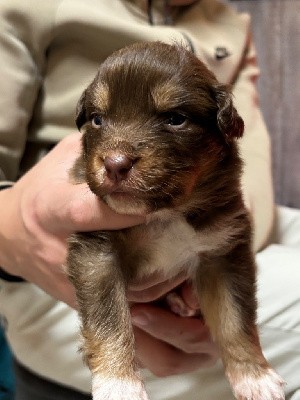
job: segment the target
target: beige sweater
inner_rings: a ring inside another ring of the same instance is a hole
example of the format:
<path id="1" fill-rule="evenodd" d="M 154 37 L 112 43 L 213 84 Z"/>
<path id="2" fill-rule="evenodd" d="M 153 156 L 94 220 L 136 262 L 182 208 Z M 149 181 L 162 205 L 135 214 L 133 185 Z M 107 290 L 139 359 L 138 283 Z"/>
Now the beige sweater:
<path id="1" fill-rule="evenodd" d="M 92 79 L 101 61 L 113 51 L 135 41 L 162 40 L 168 42 L 178 41 L 187 45 L 203 60 L 222 82 L 233 83 L 237 109 L 245 120 L 246 134 L 240 142 L 242 155 L 245 160 L 245 168 L 243 182 L 246 201 L 251 208 L 255 224 L 255 249 L 261 247 L 265 242 L 271 228 L 273 217 L 272 181 L 270 171 L 270 159 L 269 138 L 260 112 L 254 83 L 259 73 L 255 63 L 255 55 L 250 39 L 248 16 L 237 14 L 225 4 L 215 0 L 202 0 L 187 9 L 176 18 L 173 26 L 150 25 L 143 6 L 144 0 L 11 0 L 0 3 L 0 158 L 0 180 L 14 180 L 34 163 L 59 140 L 75 130 L 74 117 L 76 104 L 84 88 Z M 58 358 L 59 342 L 65 343 L 64 337 L 68 334 L 68 329 L 64 324 L 59 328 L 59 316 L 75 321 L 68 309 L 29 284 L 22 284 L 22 288 L 16 284 L 0 283 L 0 312 L 4 313 L 10 324 L 9 335 L 13 349 L 24 364 L 51 378 L 73 386 L 87 390 L 87 385 L 76 380 L 76 368 L 53 367 L 50 360 Z M 45 347 L 39 335 L 39 329 L 46 335 L 51 326 L 46 316 L 56 321 L 56 330 Z M 33 355 L 29 343 L 40 343 L 39 354 Z M 39 304 L 39 308 L 27 309 L 24 317 L 23 303 Z M 42 315 L 42 307 L 53 310 L 40 320 L 37 315 Z M 20 322 L 28 328 L 25 336 L 20 333 Z M 39 328 L 34 325 L 33 321 L 40 323 Z M 52 353 L 49 359 L 49 347 Z"/>
<path id="2" fill-rule="evenodd" d="M 179 41 L 193 47 L 194 51 L 213 71 L 222 82 L 233 83 L 237 107 L 246 122 L 246 135 L 241 142 L 242 154 L 246 161 L 244 180 L 246 200 L 251 206 L 256 224 L 256 249 L 263 244 L 269 231 L 273 213 L 269 147 L 268 136 L 257 105 L 256 91 L 253 83 L 258 75 L 258 70 L 255 64 L 255 55 L 250 45 L 248 15 L 239 15 L 217 0 L 202 0 L 175 19 L 175 26 L 150 26 L 146 13 L 139 5 L 144 0 L 53 0 L 49 1 L 31 0 L 11 0 L 0 4 L 0 62 L 1 80 L 0 101 L 1 105 L 0 124 L 0 180 L 15 180 L 20 172 L 20 160 L 23 154 L 22 171 L 28 168 L 54 144 L 64 136 L 75 130 L 74 119 L 75 106 L 84 87 L 90 82 L 102 60 L 114 50 L 136 41 L 149 40 Z"/>

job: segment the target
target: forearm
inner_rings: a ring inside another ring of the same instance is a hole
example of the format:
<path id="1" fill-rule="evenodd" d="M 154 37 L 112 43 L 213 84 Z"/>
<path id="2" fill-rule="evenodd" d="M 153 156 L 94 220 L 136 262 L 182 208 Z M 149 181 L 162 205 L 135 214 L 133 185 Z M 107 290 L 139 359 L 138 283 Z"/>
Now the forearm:
<path id="1" fill-rule="evenodd" d="M 14 219 L 12 214 L 11 207 L 13 200 L 13 191 L 11 187 L 3 184 L 0 188 L 0 217 L 1 221 L 0 228 L 0 265 L 2 270 L 7 273 L 13 275 L 17 275 L 17 269 L 12 259 L 11 254 L 11 230 L 13 230 Z"/>
<path id="2" fill-rule="evenodd" d="M 254 47 L 250 44 L 249 49 L 246 55 L 239 74 L 234 86 L 234 95 L 237 108 L 245 123 L 245 132 L 243 138 L 239 141 L 241 155 L 244 161 L 244 169 L 242 179 L 242 185 L 246 203 L 250 210 L 252 216 L 254 228 L 254 248 L 256 251 L 262 248 L 266 243 L 273 225 L 273 216 L 274 212 L 272 179 L 271 166 L 271 151 L 270 138 L 259 107 L 258 93 L 256 87 L 256 80 L 259 75 L 259 70 L 256 63 L 256 56 Z"/>

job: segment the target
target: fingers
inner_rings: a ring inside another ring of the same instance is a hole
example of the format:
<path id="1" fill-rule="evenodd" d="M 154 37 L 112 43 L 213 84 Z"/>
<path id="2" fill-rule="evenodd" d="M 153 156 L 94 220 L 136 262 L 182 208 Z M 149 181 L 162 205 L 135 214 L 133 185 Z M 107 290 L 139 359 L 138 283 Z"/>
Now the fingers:
<path id="1" fill-rule="evenodd" d="M 207 354 L 188 354 L 183 352 L 160 340 L 155 338 L 138 328 L 134 328 L 136 348 L 137 360 L 140 367 L 149 369 L 155 376 L 163 377 L 191 372 L 199 368 L 207 367 L 212 365 L 211 357 Z"/>
<path id="2" fill-rule="evenodd" d="M 54 279 L 50 279 L 46 282 L 44 278 L 41 282 L 36 282 L 36 284 L 42 288 L 42 289 L 53 297 L 67 304 L 72 308 L 77 309 L 77 303 L 74 286 L 70 282 L 66 276 L 62 276 Z"/>
<path id="3" fill-rule="evenodd" d="M 187 353 L 199 353 L 212 351 L 214 347 L 208 328 L 200 318 L 183 318 L 167 310 L 148 304 L 144 305 L 137 305 L 133 306 L 131 311 L 133 324 L 157 339 L 164 341 L 173 346 Z"/>
<path id="4" fill-rule="evenodd" d="M 68 278 L 63 266 L 50 265 L 46 263 L 39 262 L 39 263 L 35 265 L 35 268 L 25 269 L 22 275 L 25 280 L 34 283 L 42 289 L 47 293 L 53 297 L 67 304 L 71 307 L 75 309 L 77 308 L 77 304 L 74 286 L 71 283 Z"/>
<path id="5" fill-rule="evenodd" d="M 54 288 L 53 293 L 50 293 L 53 297 L 69 305 L 72 309 L 77 309 L 78 307 L 75 291 L 74 287 L 67 278 L 61 280 L 58 285 Z"/>
<path id="6" fill-rule="evenodd" d="M 182 298 L 188 307 L 194 310 L 199 310 L 199 305 L 198 298 L 196 294 L 195 290 L 191 281 L 186 281 L 182 286 L 180 292 Z"/>
<path id="7" fill-rule="evenodd" d="M 127 293 L 127 297 L 129 301 L 140 303 L 152 302 L 160 298 L 169 292 L 181 285 L 178 292 L 188 307 L 194 310 L 199 310 L 199 305 L 198 298 L 196 294 L 191 281 L 187 281 L 186 271 L 181 273 L 172 279 L 162 281 L 162 277 L 161 274 L 154 274 L 147 278 L 147 280 L 135 281 L 129 286 Z"/>
<path id="8" fill-rule="evenodd" d="M 64 200 L 62 202 L 60 210 L 54 210 L 59 219 L 64 223 L 64 228 L 67 232 L 82 231 L 103 230 L 110 229 L 108 230 L 120 229 L 143 223 L 146 217 L 140 216 L 122 215 L 115 212 L 93 194 L 85 183 L 78 185 L 71 185 L 66 188 Z"/>
<path id="9" fill-rule="evenodd" d="M 217 348 L 210 337 L 209 330 L 201 320 L 194 318 L 183 318 L 175 315 L 165 310 L 146 304 L 148 305 L 136 305 L 131 309 L 133 323 L 135 327 L 135 332 L 138 360 L 143 366 L 148 368 L 155 374 L 159 376 L 164 376 L 192 371 L 198 368 L 212 366 L 218 358 L 218 353 Z"/>
<path id="10" fill-rule="evenodd" d="M 162 281 L 161 282 L 162 278 L 160 274 L 153 274 L 149 279 L 138 282 L 134 282 L 133 284 L 129 286 L 129 289 L 127 293 L 127 297 L 129 301 L 141 303 L 147 302 L 154 301 L 158 299 L 174 288 L 181 284 L 186 278 L 186 273 L 182 273 L 177 276 L 171 279 Z"/>

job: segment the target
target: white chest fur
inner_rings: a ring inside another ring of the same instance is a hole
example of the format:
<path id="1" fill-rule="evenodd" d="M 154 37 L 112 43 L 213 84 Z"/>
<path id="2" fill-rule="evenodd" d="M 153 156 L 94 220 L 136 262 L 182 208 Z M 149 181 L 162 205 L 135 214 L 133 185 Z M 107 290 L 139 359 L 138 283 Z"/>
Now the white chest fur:
<path id="1" fill-rule="evenodd" d="M 220 230 L 207 229 L 200 231 L 196 231 L 181 215 L 171 216 L 172 217 L 153 218 L 145 225 L 133 229 L 129 239 L 136 249 L 141 251 L 146 255 L 142 260 L 142 265 L 139 265 L 138 274 L 140 276 L 151 274 L 156 271 L 160 271 L 167 277 L 171 277 L 176 275 L 184 268 L 189 268 L 191 276 L 195 267 L 199 264 L 200 260 L 201 252 L 207 251 L 211 251 L 225 244 L 231 235 L 229 229 L 225 227 Z"/>

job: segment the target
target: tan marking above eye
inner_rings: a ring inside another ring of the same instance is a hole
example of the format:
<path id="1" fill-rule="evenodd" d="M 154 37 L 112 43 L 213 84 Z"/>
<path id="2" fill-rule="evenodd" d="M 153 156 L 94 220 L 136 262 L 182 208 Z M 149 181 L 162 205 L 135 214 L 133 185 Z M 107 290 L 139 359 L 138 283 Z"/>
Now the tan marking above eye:
<path id="1" fill-rule="evenodd" d="M 94 94 L 94 105 L 99 109 L 104 112 L 108 110 L 110 99 L 109 90 L 108 86 L 104 83 L 103 82 L 99 82 L 95 85 Z"/>
<path id="2" fill-rule="evenodd" d="M 165 84 L 155 86 L 151 91 L 152 98 L 154 102 L 155 109 L 159 112 L 165 112 L 171 109 L 173 109 L 180 105 L 180 95 L 181 89 L 175 85 L 170 82 L 163 83 Z"/>

